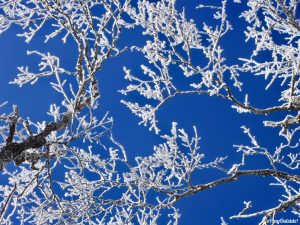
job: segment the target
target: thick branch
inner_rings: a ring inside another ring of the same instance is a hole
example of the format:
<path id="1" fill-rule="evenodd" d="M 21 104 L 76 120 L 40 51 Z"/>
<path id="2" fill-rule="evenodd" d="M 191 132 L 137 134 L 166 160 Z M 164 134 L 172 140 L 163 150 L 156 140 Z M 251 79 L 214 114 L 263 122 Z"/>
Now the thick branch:
<path id="1" fill-rule="evenodd" d="M 51 132 L 56 131 L 63 129 L 67 126 L 69 122 L 71 117 L 71 113 L 66 113 L 68 114 L 65 114 L 62 120 L 58 122 L 54 122 L 47 124 L 44 130 L 38 134 L 33 136 L 31 136 L 24 141 L 22 142 L 8 142 L 5 147 L 2 148 L 0 152 L 0 170 L 3 170 L 4 166 L 8 163 L 14 160 L 17 166 L 25 161 L 25 159 L 21 157 L 19 157 L 23 152 L 29 149 L 36 149 L 46 145 L 46 138 Z"/>

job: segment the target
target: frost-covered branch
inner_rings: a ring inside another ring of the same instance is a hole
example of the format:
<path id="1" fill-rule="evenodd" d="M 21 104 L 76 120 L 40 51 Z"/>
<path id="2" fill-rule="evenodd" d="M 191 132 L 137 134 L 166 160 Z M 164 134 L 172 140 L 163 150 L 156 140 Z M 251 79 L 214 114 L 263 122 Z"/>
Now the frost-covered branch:
<path id="1" fill-rule="evenodd" d="M 23 118 L 21 107 L 14 106 L 12 113 L 5 113 L 5 105 L 0 105 L 3 112 L 0 116 L 0 170 L 4 180 L 0 186 L 0 222 L 7 225 L 18 219 L 23 223 L 46 224 L 160 224 L 160 217 L 167 217 L 170 224 L 179 224 L 180 214 L 176 204 L 184 198 L 190 197 L 226 183 L 232 183 L 244 177 L 273 180 L 271 184 L 281 187 L 282 197 L 268 209 L 256 210 L 254 201 L 244 202 L 245 207 L 231 219 L 240 219 L 262 216 L 261 225 L 275 219 L 277 214 L 289 210 L 299 217 L 300 213 L 299 187 L 300 178 L 297 174 L 300 165 L 299 142 L 300 119 L 299 58 L 299 35 L 300 29 L 297 11 L 300 1 L 263 0 L 233 1 L 245 5 L 240 17 L 248 24 L 244 28 L 245 42 L 252 42 L 252 52 L 230 64 L 226 58 L 224 39 L 233 28 L 230 22 L 229 9 L 230 0 L 223 0 L 212 5 L 203 5 L 200 0 L 197 9 L 198 14 L 207 10 L 211 15 L 200 21 L 191 18 L 188 10 L 178 8 L 175 0 L 146 1 L 114 0 L 40 0 L 0 0 L 0 33 L 7 32 L 11 26 L 17 27 L 20 36 L 30 45 L 37 34 L 44 32 L 45 45 L 51 40 L 61 44 L 68 42 L 73 46 L 74 65 L 63 65 L 60 55 L 29 48 L 28 55 L 37 55 L 41 62 L 36 66 L 18 66 L 19 72 L 10 85 L 38 85 L 40 79 L 48 80 L 54 92 L 59 93 L 60 101 L 50 103 L 47 121 L 35 122 L 29 118 Z M 230 156 L 220 156 L 211 161 L 206 160 L 199 143 L 200 139 L 195 126 L 191 133 L 179 128 L 174 121 L 170 133 L 161 129 L 157 113 L 161 107 L 180 95 L 203 95 L 218 97 L 228 101 L 237 112 L 268 115 L 263 125 L 276 129 L 280 128 L 275 146 L 264 146 L 265 138 L 253 134 L 245 125 L 241 128 L 251 144 L 238 143 L 234 146 L 240 155 L 240 161 L 230 164 L 226 162 Z M 121 102 L 141 119 L 140 124 L 146 125 L 157 134 L 162 131 L 162 143 L 155 145 L 152 153 L 145 156 L 128 157 L 126 148 L 113 136 L 113 120 L 107 112 L 99 116 L 99 102 L 102 98 L 100 74 L 107 61 L 122 54 L 127 49 L 144 56 L 145 62 L 140 65 L 142 75 L 124 66 L 125 78 L 129 85 L 120 91 L 127 98 Z M 243 93 L 244 74 L 264 77 L 266 81 L 266 91 L 279 83 L 278 96 L 271 104 L 259 107 L 252 100 L 252 93 Z M 124 29 L 137 36 L 141 29 L 145 39 L 130 46 L 119 44 Z M 217 172 L 221 177 L 209 181 L 195 180 L 194 175 L 209 171 Z M 263 158 L 268 163 L 266 168 L 259 168 L 250 160 L 254 156 Z M 135 93 L 141 97 L 133 101 L 130 95 Z M 221 218 L 222 224 L 226 224 L 225 219 Z"/>

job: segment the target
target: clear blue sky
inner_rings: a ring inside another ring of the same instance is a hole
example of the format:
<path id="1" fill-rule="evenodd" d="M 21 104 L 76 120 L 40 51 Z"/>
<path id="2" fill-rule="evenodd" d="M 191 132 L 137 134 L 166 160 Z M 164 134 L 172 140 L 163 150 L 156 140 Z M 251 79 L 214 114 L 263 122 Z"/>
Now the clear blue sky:
<path id="1" fill-rule="evenodd" d="M 265 146 L 273 146 L 278 143 L 276 131 L 263 127 L 262 122 L 263 116 L 237 114 L 231 107 L 230 103 L 218 98 L 206 96 L 182 96 L 168 102 L 158 114 L 159 123 L 162 133 L 169 132 L 172 121 L 177 121 L 180 127 L 191 129 L 193 125 L 197 125 L 201 141 L 201 150 L 205 154 L 208 161 L 220 156 L 230 156 L 228 162 L 235 162 L 240 159 L 240 155 L 236 153 L 233 144 L 249 143 L 247 138 L 242 132 L 240 125 L 247 125 Z M 60 97 L 52 90 L 47 79 L 41 80 L 34 86 L 26 85 L 22 88 L 7 84 L 17 75 L 17 66 L 26 65 L 35 66 L 38 61 L 35 57 L 26 56 L 26 51 L 36 49 L 42 51 L 48 51 L 61 57 L 62 64 L 67 67 L 73 67 L 76 54 L 72 44 L 62 44 L 56 41 L 51 41 L 45 45 L 43 41 L 43 35 L 47 30 L 42 30 L 36 38 L 29 44 L 25 44 L 22 38 L 16 37 L 18 27 L 13 27 L 8 31 L 0 36 L 0 103 L 7 100 L 10 102 L 5 110 L 9 110 L 12 104 L 19 105 L 21 115 L 38 121 L 51 119 L 46 115 L 50 103 L 59 101 Z M 244 178 L 232 184 L 226 184 L 182 200 L 178 205 L 182 216 L 180 221 L 182 225 L 215 225 L 220 224 L 220 216 L 226 218 L 238 212 L 243 206 L 243 201 L 252 200 L 258 210 L 274 206 L 278 204 L 277 200 L 280 196 L 280 188 L 268 186 L 269 178 Z M 100 88 L 102 97 L 100 101 L 99 115 L 108 110 L 115 119 L 114 135 L 126 148 L 131 159 L 136 156 L 145 156 L 151 154 L 154 144 L 158 144 L 163 141 L 146 127 L 138 125 L 139 120 L 119 101 L 125 97 L 116 91 L 126 87 L 127 83 L 124 79 L 122 67 L 125 65 L 132 70 L 134 74 L 141 73 L 140 64 L 145 62 L 139 54 L 128 52 L 117 58 L 112 59 L 105 64 L 103 69 L 98 75 Z M 237 17 L 243 6 L 235 4 L 230 3 L 228 7 L 230 17 L 234 30 L 228 34 L 222 42 L 229 63 L 237 63 L 236 58 L 248 55 L 252 47 L 251 42 L 246 44 L 242 41 L 244 37 L 243 30 L 245 23 Z M 245 92 L 250 94 L 252 102 L 257 106 L 267 106 L 278 93 L 276 85 L 270 90 L 265 92 L 263 79 L 246 74 L 242 79 L 247 82 L 245 86 Z M 185 4 L 187 17 L 192 18 L 200 25 L 210 11 L 198 11 L 194 10 L 197 1 L 191 0 L 178 0 L 178 9 Z M 139 30 L 124 32 L 121 44 L 136 43 L 140 46 L 146 39 L 139 34 Z M 200 182 L 210 181 L 221 176 L 210 170 L 205 173 L 200 173 L 195 177 L 195 181 Z M 227 220 L 230 225 L 238 224 L 249 225 L 256 224 L 255 220 Z M 258 168 L 267 168 L 266 162 L 254 157 L 251 166 Z M 131 100 L 138 97 L 129 95 L 125 100 Z M 287 214 L 282 218 L 296 218 L 294 216 Z M 211 2 L 207 0 L 198 2 Z M 175 74 L 176 77 L 182 74 Z"/>

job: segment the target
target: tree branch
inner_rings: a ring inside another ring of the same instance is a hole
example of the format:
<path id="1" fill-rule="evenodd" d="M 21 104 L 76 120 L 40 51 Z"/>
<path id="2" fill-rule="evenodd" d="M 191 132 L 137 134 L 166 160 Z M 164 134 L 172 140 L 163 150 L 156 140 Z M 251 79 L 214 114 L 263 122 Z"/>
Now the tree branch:
<path id="1" fill-rule="evenodd" d="M 298 175 L 293 175 L 280 171 L 265 169 L 261 169 L 263 170 L 250 170 L 238 171 L 231 176 L 226 178 L 222 178 L 218 180 L 206 184 L 196 185 L 198 186 L 193 186 L 187 191 L 183 193 L 175 195 L 176 199 L 177 200 L 188 197 L 202 191 L 213 188 L 221 184 L 233 182 L 244 176 L 253 176 L 274 177 L 283 179 L 287 181 L 300 182 L 300 176 Z"/>
<path id="2" fill-rule="evenodd" d="M 43 131 L 36 135 L 28 137 L 25 141 L 21 142 L 7 142 L 6 146 L 1 149 L 0 154 L 0 170 L 3 170 L 4 166 L 8 163 L 12 161 L 15 161 L 16 165 L 20 165 L 22 163 L 26 160 L 25 157 L 18 157 L 25 151 L 29 149 L 36 149 L 45 146 L 47 142 L 46 138 L 51 132 L 61 130 L 65 128 L 68 124 L 70 120 L 71 116 L 71 113 L 66 113 L 61 121 L 57 122 L 52 122 L 46 125 L 45 129 Z M 12 141 L 12 136 L 11 139 Z"/>

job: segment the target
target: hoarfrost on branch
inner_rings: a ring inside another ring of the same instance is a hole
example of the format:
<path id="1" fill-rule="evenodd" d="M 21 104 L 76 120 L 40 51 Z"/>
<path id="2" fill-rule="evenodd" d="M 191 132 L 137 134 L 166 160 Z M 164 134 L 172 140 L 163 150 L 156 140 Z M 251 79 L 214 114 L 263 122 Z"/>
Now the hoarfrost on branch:
<path id="1" fill-rule="evenodd" d="M 55 223 L 64 224 L 157 224 L 161 217 L 166 217 L 170 224 L 179 224 L 181 215 L 175 204 L 180 200 L 200 193 L 205 190 L 249 176 L 271 177 L 274 185 L 282 187 L 282 196 L 273 208 L 257 209 L 252 201 L 245 201 L 239 213 L 228 218 L 220 218 L 222 224 L 229 224 L 231 219 L 244 219 L 261 216 L 260 225 L 273 221 L 278 213 L 288 211 L 300 216 L 300 176 L 296 173 L 300 165 L 298 132 L 300 128 L 300 87 L 299 83 L 300 53 L 300 21 L 297 17 L 298 0 L 264 0 L 230 1 L 244 5 L 245 9 L 239 17 L 248 24 L 244 27 L 245 41 L 254 43 L 255 47 L 248 57 L 238 59 L 237 64 L 230 64 L 226 61 L 222 40 L 233 28 L 228 16 L 228 5 L 230 0 L 225 0 L 213 5 L 203 5 L 200 0 L 197 9 L 199 13 L 208 9 L 212 15 L 211 21 L 195 22 L 184 9 L 178 8 L 175 0 L 146 1 L 114 0 L 60 0 L 0 0 L 0 33 L 7 32 L 13 25 L 21 28 L 19 34 L 29 45 L 42 28 L 48 27 L 44 39 L 46 44 L 52 39 L 65 43 L 72 42 L 77 60 L 71 70 L 62 67 L 59 57 L 51 53 L 28 49 L 28 55 L 37 55 L 41 59 L 36 68 L 21 65 L 15 79 L 10 82 L 14 85 L 38 85 L 39 79 L 48 79 L 50 85 L 61 97 L 61 101 L 50 104 L 48 113 L 52 120 L 40 122 L 21 117 L 19 106 L 13 105 L 11 113 L 7 113 L 7 104 L 1 104 L 0 127 L 1 142 L 0 169 L 5 182 L 0 184 L 0 220 L 2 224 L 12 224 L 16 219 L 24 223 L 45 224 Z M 220 98 L 231 103 L 236 112 L 267 115 L 271 118 L 277 112 L 281 112 L 282 119 L 264 121 L 264 125 L 279 130 L 278 135 L 284 140 L 274 150 L 263 145 L 245 125 L 241 129 L 249 139 L 249 145 L 236 143 L 235 147 L 241 155 L 241 161 L 228 165 L 227 160 L 230 156 L 221 156 L 211 161 L 206 159 L 200 147 L 200 139 L 196 127 L 184 130 L 174 121 L 168 134 L 160 134 L 158 111 L 162 106 L 179 95 L 204 95 Z M 141 74 L 135 74 L 124 64 L 124 71 L 128 86 L 119 91 L 125 97 L 121 102 L 140 118 L 140 122 L 161 137 L 162 143 L 153 147 L 153 154 L 128 160 L 126 148 L 116 140 L 113 134 L 113 119 L 108 112 L 99 117 L 99 101 L 102 97 L 99 85 L 99 76 L 106 61 L 119 55 L 126 51 L 132 51 L 144 56 L 147 63 L 140 65 Z M 266 81 L 267 90 L 280 81 L 280 95 L 273 104 L 259 109 L 251 99 L 251 93 L 243 93 L 243 74 L 262 76 Z M 123 30 L 140 29 L 147 40 L 142 47 L 140 42 L 131 46 L 119 47 Z M 209 169 L 222 174 L 222 178 L 206 183 L 194 183 L 192 174 L 204 172 Z M 270 168 L 247 169 L 248 159 L 255 155 L 266 158 Z M 186 77 L 187 85 L 179 85 L 176 81 L 176 76 Z M 126 96 L 134 93 L 140 95 L 137 101 L 126 100 Z M 59 179 L 53 175 L 58 170 L 64 170 L 64 176 Z M 270 55 L 262 61 L 262 54 Z M 13 170 L 8 165 L 14 162 Z"/>

